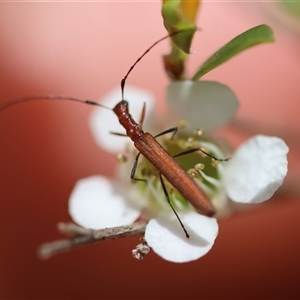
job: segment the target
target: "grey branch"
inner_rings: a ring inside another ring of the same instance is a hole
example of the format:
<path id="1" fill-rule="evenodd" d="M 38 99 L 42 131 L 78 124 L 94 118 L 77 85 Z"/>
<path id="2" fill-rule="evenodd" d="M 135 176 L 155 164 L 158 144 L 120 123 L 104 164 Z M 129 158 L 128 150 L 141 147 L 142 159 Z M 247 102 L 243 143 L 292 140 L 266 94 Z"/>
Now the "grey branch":
<path id="1" fill-rule="evenodd" d="M 141 222 L 137 222 L 130 225 L 115 227 L 108 228 L 97 230 L 88 229 L 84 228 L 72 223 L 59 223 L 57 226 L 59 231 L 64 234 L 70 237 L 69 239 L 64 239 L 48 243 L 41 245 L 38 251 L 39 257 L 43 259 L 47 259 L 56 254 L 68 251 L 76 247 L 103 241 L 107 240 L 111 240 L 144 234 L 147 222 Z"/>

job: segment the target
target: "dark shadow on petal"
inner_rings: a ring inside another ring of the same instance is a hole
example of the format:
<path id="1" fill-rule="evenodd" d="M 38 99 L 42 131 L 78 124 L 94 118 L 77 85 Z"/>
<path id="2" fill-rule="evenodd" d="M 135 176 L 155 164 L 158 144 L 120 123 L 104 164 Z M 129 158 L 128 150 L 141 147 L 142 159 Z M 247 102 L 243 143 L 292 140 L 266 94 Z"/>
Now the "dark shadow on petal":
<path id="1" fill-rule="evenodd" d="M 190 236 L 190 238 L 186 238 L 185 234 L 177 219 L 172 219 L 165 216 L 161 216 L 154 219 L 163 227 L 167 229 L 171 233 L 175 236 L 181 239 L 185 242 L 193 246 L 200 247 L 205 247 L 209 245 L 210 243 L 199 235 L 196 231 L 189 226 L 185 224 L 184 225 L 187 231 Z"/>

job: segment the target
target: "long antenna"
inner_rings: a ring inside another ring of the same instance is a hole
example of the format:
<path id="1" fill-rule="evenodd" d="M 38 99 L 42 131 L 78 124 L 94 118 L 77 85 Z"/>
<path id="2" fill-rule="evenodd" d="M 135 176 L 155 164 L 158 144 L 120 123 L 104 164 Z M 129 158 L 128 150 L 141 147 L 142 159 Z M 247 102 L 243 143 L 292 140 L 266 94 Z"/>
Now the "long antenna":
<path id="1" fill-rule="evenodd" d="M 78 98 L 70 96 L 55 94 L 50 94 L 46 95 L 34 95 L 15 99 L 7 102 L 1 105 L 0 106 L 0 112 L 13 105 L 33 100 L 68 100 L 83 103 L 85 104 L 98 106 L 107 109 L 112 110 L 112 109 L 94 101 L 93 100 L 83 99 Z M 149 47 L 135 62 L 130 68 L 124 77 L 121 81 L 121 86 L 122 100 L 124 100 L 124 89 L 127 78 L 138 62 L 154 47 L 159 43 L 164 40 L 171 37 L 176 35 L 187 31 L 191 31 L 193 29 L 184 29 L 186 30 L 182 30 L 174 32 L 158 40 Z"/>
<path id="2" fill-rule="evenodd" d="M 68 100 L 83 103 L 85 104 L 98 106 L 104 108 L 111 110 L 111 108 L 107 107 L 102 104 L 95 102 L 96 101 L 86 99 L 86 100 L 70 96 L 61 95 L 49 94 L 47 95 L 36 95 L 19 98 L 9 101 L 0 106 L 0 112 L 13 105 L 33 100 Z"/>
<path id="3" fill-rule="evenodd" d="M 131 72 L 140 60 L 153 48 L 159 43 L 164 40 L 168 38 L 172 37 L 178 34 L 188 31 L 195 30 L 193 29 L 187 29 L 183 30 L 177 31 L 167 35 L 162 38 L 158 40 L 149 47 L 134 63 L 130 68 L 126 74 L 121 81 L 121 92 L 122 100 L 124 100 L 124 89 L 127 78 Z"/>

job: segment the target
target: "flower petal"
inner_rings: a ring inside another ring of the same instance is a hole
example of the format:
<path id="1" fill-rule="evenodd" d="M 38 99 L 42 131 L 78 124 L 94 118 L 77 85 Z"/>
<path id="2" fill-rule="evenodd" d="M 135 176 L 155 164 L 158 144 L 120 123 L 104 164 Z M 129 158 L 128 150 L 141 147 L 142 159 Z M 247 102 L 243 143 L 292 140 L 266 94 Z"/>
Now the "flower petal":
<path id="1" fill-rule="evenodd" d="M 128 142 L 128 138 L 114 135 L 109 132 L 125 133 L 124 128 L 119 123 L 117 116 L 115 116 L 113 112 L 103 108 L 95 108 L 92 113 L 89 122 L 90 127 L 95 140 L 98 145 L 109 152 L 116 153 L 123 151 L 126 143 Z M 127 86 L 125 90 L 127 99 L 128 99 L 130 112 L 136 121 L 139 122 L 144 102 L 147 104 L 147 116 L 153 112 L 154 108 L 154 97 L 148 92 L 138 88 Z M 101 99 L 101 103 L 106 106 L 112 108 L 120 101 L 121 93 L 120 88 L 116 88 L 110 92 Z"/>
<path id="2" fill-rule="evenodd" d="M 167 99 L 170 106 L 181 118 L 187 121 L 192 128 L 199 128 L 205 131 L 211 131 L 227 123 L 235 114 L 239 105 L 238 99 L 228 86 L 212 81 L 192 81 L 186 80 L 184 81 L 179 81 L 171 83 L 167 88 Z"/>
<path id="3" fill-rule="evenodd" d="M 229 163 L 225 171 L 224 178 L 225 185 L 228 196 L 235 202 L 248 203 L 259 203 L 269 199 L 279 187 L 282 183 L 287 173 L 287 167 L 288 163 L 287 158 L 287 154 L 289 149 L 283 140 L 279 138 L 260 135 L 257 135 L 246 142 L 238 149 Z"/>
<path id="4" fill-rule="evenodd" d="M 84 227 L 94 229 L 100 229 L 106 227 L 118 226 L 130 224 L 138 218 L 140 214 L 140 208 L 132 204 L 124 198 L 120 189 L 120 185 L 114 184 L 106 178 L 101 176 L 93 176 L 82 179 L 77 182 L 71 194 L 69 201 L 69 212 L 73 220 L 78 224 Z"/>
<path id="5" fill-rule="evenodd" d="M 190 212 L 180 216 L 185 227 L 190 235 L 190 239 L 187 239 L 177 219 L 173 218 L 172 219 L 165 216 L 161 216 L 151 220 L 146 227 L 145 238 L 149 246 L 153 248 L 154 252 L 166 260 L 180 263 L 195 260 L 205 255 L 211 248 L 218 233 L 218 225 L 215 218 L 209 218 L 194 212 Z"/>

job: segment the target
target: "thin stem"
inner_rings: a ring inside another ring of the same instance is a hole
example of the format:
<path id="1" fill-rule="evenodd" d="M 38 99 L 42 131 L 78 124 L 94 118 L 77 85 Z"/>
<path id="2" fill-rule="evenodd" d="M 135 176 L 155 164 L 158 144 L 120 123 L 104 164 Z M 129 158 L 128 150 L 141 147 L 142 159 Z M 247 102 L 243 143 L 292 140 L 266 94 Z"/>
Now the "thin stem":
<path id="1" fill-rule="evenodd" d="M 47 259 L 57 254 L 71 250 L 79 246 L 96 243 L 102 241 L 111 240 L 144 234 L 147 222 L 141 221 L 142 222 L 137 222 L 130 225 L 107 228 L 98 230 L 86 229 L 72 223 L 58 223 L 58 230 L 71 238 L 59 240 L 41 245 L 38 250 L 38 256 L 42 259 Z"/>

